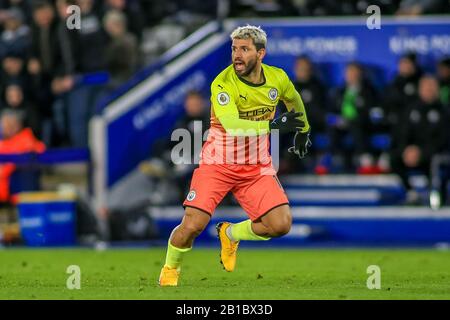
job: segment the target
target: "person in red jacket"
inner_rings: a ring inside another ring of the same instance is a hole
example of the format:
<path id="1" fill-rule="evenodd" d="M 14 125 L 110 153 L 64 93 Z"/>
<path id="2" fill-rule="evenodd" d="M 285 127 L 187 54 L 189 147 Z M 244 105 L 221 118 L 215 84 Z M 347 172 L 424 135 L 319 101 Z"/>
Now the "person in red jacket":
<path id="1" fill-rule="evenodd" d="M 0 120 L 1 131 L 0 150 L 0 154 L 16 154 L 34 152 L 40 153 L 44 152 L 46 148 L 44 144 L 35 137 L 31 129 L 23 127 L 23 117 L 21 113 L 16 111 L 6 110 L 2 114 Z M 0 163 L 0 202 L 13 202 L 11 198 L 9 187 L 10 182 L 10 178 L 16 168 L 15 164 L 11 163 Z"/>

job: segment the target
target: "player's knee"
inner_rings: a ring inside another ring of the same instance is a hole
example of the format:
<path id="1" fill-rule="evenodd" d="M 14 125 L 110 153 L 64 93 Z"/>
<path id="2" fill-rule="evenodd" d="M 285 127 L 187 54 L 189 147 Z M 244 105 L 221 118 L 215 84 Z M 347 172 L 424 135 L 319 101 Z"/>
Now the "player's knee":
<path id="1" fill-rule="evenodd" d="M 291 222 L 289 221 L 287 221 L 283 223 L 278 223 L 272 226 L 271 227 L 271 236 L 274 237 L 280 237 L 285 235 L 288 234 L 291 228 Z"/>
<path id="2" fill-rule="evenodd" d="M 204 230 L 208 223 L 210 219 L 210 217 L 204 213 L 196 209 L 191 208 L 187 208 L 182 222 L 180 226 L 181 231 L 186 238 L 192 239 L 198 236 Z"/>
<path id="3" fill-rule="evenodd" d="M 201 233 L 204 229 L 204 227 L 202 224 L 192 223 L 187 223 L 182 225 L 183 232 L 189 237 L 194 237 L 194 238 L 201 234 Z"/>
<path id="4" fill-rule="evenodd" d="M 277 220 L 272 222 L 270 226 L 270 232 L 272 237 L 280 237 L 285 235 L 290 232 L 291 227 L 292 223 L 292 218 L 289 212 L 284 213 L 286 214 L 281 214 L 279 215 Z"/>

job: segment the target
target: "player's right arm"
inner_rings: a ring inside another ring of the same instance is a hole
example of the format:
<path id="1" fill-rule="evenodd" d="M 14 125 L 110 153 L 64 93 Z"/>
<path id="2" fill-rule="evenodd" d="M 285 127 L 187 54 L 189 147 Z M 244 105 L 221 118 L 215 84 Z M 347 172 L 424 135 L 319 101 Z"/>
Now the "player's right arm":
<path id="1" fill-rule="evenodd" d="M 214 81 L 211 86 L 211 98 L 212 106 L 215 116 L 229 135 L 236 136 L 252 136 L 270 133 L 269 120 L 257 121 L 248 120 L 239 118 L 239 112 L 235 102 L 238 95 L 233 88 L 228 87 L 224 84 Z"/>

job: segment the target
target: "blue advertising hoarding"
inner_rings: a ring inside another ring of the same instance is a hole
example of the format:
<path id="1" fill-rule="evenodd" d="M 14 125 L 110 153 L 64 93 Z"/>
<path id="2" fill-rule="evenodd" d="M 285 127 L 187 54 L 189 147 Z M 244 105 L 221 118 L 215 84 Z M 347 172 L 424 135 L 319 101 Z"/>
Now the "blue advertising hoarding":
<path id="1" fill-rule="evenodd" d="M 285 69 L 292 77 L 295 58 L 302 55 L 308 55 L 318 67 L 324 81 L 331 86 L 339 85 L 343 79 L 343 72 L 346 62 L 357 61 L 371 68 L 379 78 L 374 80 L 381 81 L 383 85 L 390 80 L 396 71 L 398 58 L 405 53 L 413 52 L 417 54 L 419 64 L 428 72 L 434 72 L 435 62 L 444 56 L 450 55 L 450 18 L 428 18 L 409 20 L 393 19 L 381 19 L 381 29 L 369 29 L 364 18 L 351 20 L 339 19 L 335 21 L 320 21 L 305 22 L 285 21 L 261 24 L 268 36 L 268 46 L 265 62 Z"/>

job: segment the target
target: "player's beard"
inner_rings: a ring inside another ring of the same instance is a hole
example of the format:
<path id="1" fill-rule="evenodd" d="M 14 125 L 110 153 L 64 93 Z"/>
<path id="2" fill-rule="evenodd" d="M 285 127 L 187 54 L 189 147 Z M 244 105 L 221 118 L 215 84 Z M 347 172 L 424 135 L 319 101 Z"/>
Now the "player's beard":
<path id="1" fill-rule="evenodd" d="M 235 67 L 234 68 L 237 75 L 241 77 L 246 77 L 250 75 L 254 70 L 256 66 L 257 62 L 257 60 L 255 59 L 251 59 L 246 64 L 244 63 L 246 67 L 243 71 L 239 72 L 237 71 Z"/>

